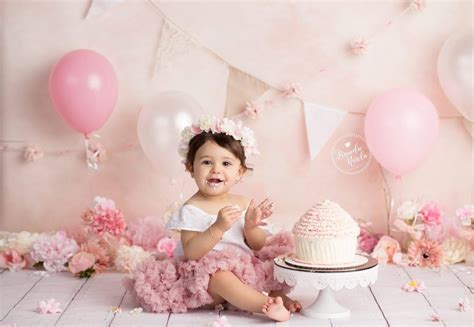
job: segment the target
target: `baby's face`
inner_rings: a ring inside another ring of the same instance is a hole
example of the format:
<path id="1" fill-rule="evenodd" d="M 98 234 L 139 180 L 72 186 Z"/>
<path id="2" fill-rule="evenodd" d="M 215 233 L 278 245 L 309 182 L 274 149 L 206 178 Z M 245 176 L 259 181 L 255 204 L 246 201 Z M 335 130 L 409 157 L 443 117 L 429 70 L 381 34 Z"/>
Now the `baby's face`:
<path id="1" fill-rule="evenodd" d="M 204 145 L 199 148 L 194 159 L 192 176 L 195 180 L 200 191 L 206 195 L 211 196 L 218 196 L 227 193 L 243 174 L 244 170 L 239 159 L 231 152 L 212 141 L 207 141 Z"/>

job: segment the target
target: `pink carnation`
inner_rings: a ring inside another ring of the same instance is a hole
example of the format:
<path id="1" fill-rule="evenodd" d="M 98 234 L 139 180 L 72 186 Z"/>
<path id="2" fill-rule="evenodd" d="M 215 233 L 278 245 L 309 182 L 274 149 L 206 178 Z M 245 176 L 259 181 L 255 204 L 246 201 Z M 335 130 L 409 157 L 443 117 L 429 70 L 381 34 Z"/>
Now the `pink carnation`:
<path id="1" fill-rule="evenodd" d="M 37 262 L 43 262 L 44 268 L 48 271 L 54 272 L 65 271 L 66 269 L 65 265 L 72 256 L 78 251 L 78 243 L 73 239 L 68 238 L 64 231 L 59 231 L 52 235 L 44 235 L 34 243 L 31 258 Z"/>
<path id="2" fill-rule="evenodd" d="M 105 232 L 115 236 L 121 235 L 124 231 L 126 227 L 126 222 L 124 218 L 123 213 L 115 207 L 115 203 L 111 200 L 105 198 L 97 197 L 95 198 L 96 204 L 94 210 L 94 216 L 90 226 L 95 233 L 102 236 Z M 83 220 L 87 220 L 84 217 Z"/>
<path id="3" fill-rule="evenodd" d="M 26 259 L 19 251 L 15 249 L 8 248 L 1 252 L 0 253 L 0 269 L 8 269 L 11 271 L 18 271 L 26 267 L 27 265 L 27 261 Z"/>
<path id="4" fill-rule="evenodd" d="M 364 229 L 361 229 L 361 233 L 358 237 L 358 245 L 360 250 L 366 253 L 371 253 L 380 239 L 380 236 L 378 235 L 373 234 Z"/>
<path id="5" fill-rule="evenodd" d="M 425 204 L 420 211 L 420 213 L 423 218 L 424 223 L 429 226 L 440 225 L 442 222 L 442 216 L 443 212 L 437 204 L 433 202 L 428 202 L 430 203 Z"/>

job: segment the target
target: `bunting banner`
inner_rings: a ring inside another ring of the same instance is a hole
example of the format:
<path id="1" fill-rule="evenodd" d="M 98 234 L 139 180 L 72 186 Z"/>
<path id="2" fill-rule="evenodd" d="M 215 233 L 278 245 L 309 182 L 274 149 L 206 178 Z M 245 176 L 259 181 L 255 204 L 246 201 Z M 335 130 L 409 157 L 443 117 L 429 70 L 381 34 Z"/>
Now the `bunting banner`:
<path id="1" fill-rule="evenodd" d="M 310 159 L 313 160 L 319 153 L 326 143 L 329 138 L 333 135 L 335 131 L 346 116 L 347 112 L 340 110 L 327 107 L 317 104 L 306 102 L 304 102 L 304 112 L 308 143 L 310 155 Z"/>

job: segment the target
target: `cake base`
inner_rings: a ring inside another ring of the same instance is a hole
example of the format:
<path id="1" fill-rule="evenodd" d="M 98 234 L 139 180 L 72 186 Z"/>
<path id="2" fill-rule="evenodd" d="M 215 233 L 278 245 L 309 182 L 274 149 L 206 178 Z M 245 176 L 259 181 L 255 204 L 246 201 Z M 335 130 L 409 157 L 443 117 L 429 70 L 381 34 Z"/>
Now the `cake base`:
<path id="1" fill-rule="evenodd" d="M 286 263 L 292 266 L 298 267 L 311 268 L 346 268 L 357 267 L 365 264 L 368 262 L 368 258 L 364 256 L 360 255 L 355 255 L 353 261 L 347 263 L 329 264 L 314 264 L 302 261 L 297 259 L 294 254 L 288 256 L 284 259 Z"/>

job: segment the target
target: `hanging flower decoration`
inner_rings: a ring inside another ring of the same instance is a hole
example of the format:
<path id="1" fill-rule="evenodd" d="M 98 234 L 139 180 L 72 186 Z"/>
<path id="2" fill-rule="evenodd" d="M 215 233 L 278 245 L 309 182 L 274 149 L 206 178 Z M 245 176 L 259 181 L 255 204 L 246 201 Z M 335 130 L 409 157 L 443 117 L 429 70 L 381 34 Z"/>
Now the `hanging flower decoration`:
<path id="1" fill-rule="evenodd" d="M 301 97 L 301 85 L 298 83 L 296 83 L 292 82 L 285 86 L 281 91 L 281 95 L 285 97 L 290 98 L 296 97 L 297 98 Z"/>
<path id="2" fill-rule="evenodd" d="M 425 282 L 416 280 L 412 280 L 406 283 L 402 286 L 402 290 L 406 291 L 407 292 L 415 292 L 422 293 L 426 288 Z"/>
<path id="3" fill-rule="evenodd" d="M 410 243 L 408 250 L 408 256 L 410 260 L 410 264 L 415 266 L 428 267 L 432 268 L 440 266 L 442 257 L 442 251 L 438 243 L 433 241 L 423 239 L 421 240 L 415 240 Z"/>
<path id="4" fill-rule="evenodd" d="M 366 53 L 368 49 L 369 43 L 366 39 L 360 37 L 351 41 L 350 46 L 351 52 L 356 55 L 362 55 Z"/>
<path id="5" fill-rule="evenodd" d="M 41 159 L 44 155 L 44 153 L 40 146 L 35 145 L 25 146 L 23 155 L 25 160 L 31 162 L 33 162 L 39 159 Z"/>
<path id="6" fill-rule="evenodd" d="M 245 115 L 252 119 L 256 120 L 261 118 L 264 109 L 264 105 L 260 103 L 258 103 L 254 101 L 250 101 L 246 103 L 245 112 L 244 110 Z"/>
<path id="7" fill-rule="evenodd" d="M 414 0 L 410 2 L 409 6 L 410 8 L 415 10 L 421 12 L 426 8 L 426 1 L 424 0 Z"/>

